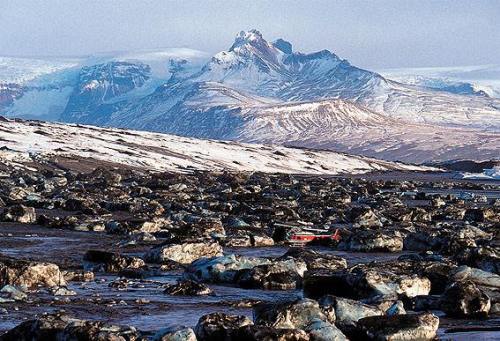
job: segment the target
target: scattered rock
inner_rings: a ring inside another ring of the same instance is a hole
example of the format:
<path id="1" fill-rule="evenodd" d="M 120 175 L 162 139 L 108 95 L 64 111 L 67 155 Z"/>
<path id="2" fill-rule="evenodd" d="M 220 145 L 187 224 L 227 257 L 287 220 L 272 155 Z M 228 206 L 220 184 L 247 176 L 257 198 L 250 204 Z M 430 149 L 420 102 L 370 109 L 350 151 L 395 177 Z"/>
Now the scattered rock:
<path id="1" fill-rule="evenodd" d="M 491 305 L 490 298 L 483 292 L 471 281 L 454 282 L 446 289 L 442 296 L 441 308 L 447 315 L 455 317 L 486 317 L 490 311 Z"/>
<path id="2" fill-rule="evenodd" d="M 246 316 L 239 316 L 229 315 L 222 313 L 213 313 L 211 314 L 205 315 L 200 318 L 195 328 L 195 333 L 198 340 L 209 341 L 231 340 L 236 338 L 238 334 L 238 330 L 242 327 L 254 324 Z"/>
<path id="3" fill-rule="evenodd" d="M 157 341 L 197 341 L 196 335 L 193 329 L 186 327 L 172 327 L 174 328 L 169 328 L 161 331 L 155 335 L 154 340 Z"/>
<path id="4" fill-rule="evenodd" d="M 301 261 L 295 261 L 293 258 L 288 260 L 280 261 L 276 261 L 270 264 L 259 265 L 249 269 L 243 269 L 238 271 L 235 278 L 235 282 L 240 286 L 244 288 L 257 288 L 271 290 L 292 290 L 300 287 L 301 285 L 303 274 L 307 268 L 305 263 Z"/>
<path id="5" fill-rule="evenodd" d="M 0 260 L 0 286 L 9 285 L 18 286 L 30 289 L 33 289 L 39 286 L 52 287 L 66 285 L 66 282 L 57 265 L 50 263 L 32 262 L 1 257 Z"/>
<path id="6" fill-rule="evenodd" d="M 300 300 L 279 302 L 275 303 L 263 303 L 259 304 L 254 307 L 254 318 L 255 324 L 281 329 L 303 329 L 312 323 L 315 318 L 323 321 L 328 321 L 328 318 L 319 306 L 318 302 L 308 299 L 302 299 Z"/>
<path id="7" fill-rule="evenodd" d="M 208 295 L 212 294 L 212 290 L 207 286 L 205 284 L 196 282 L 191 280 L 182 280 L 175 284 L 169 285 L 165 289 L 164 293 L 169 295 L 184 296 L 197 296 Z"/>
<path id="8" fill-rule="evenodd" d="M 354 300 L 338 297 L 328 295 L 321 298 L 319 302 L 323 310 L 329 312 L 330 320 L 332 319 L 331 314 L 335 314 L 335 323 L 345 329 L 356 326 L 357 321 L 365 317 L 372 316 L 379 316 L 384 315 L 383 311 L 376 307 L 361 303 L 361 302 Z"/>
<path id="9" fill-rule="evenodd" d="M 202 258 L 190 264 L 186 271 L 185 276 L 198 281 L 204 281 L 216 283 L 233 283 L 235 282 L 238 271 L 244 269 L 251 269 L 257 266 L 271 263 L 270 259 L 248 257 L 232 255 L 217 257 L 209 258 Z"/>
<path id="10" fill-rule="evenodd" d="M 145 262 L 141 259 L 136 257 L 126 256 L 121 255 L 117 253 L 110 252 L 98 250 L 88 250 L 84 256 L 84 261 L 88 262 L 90 270 L 94 271 L 109 272 L 119 272 L 125 269 L 136 269 L 141 268 L 145 266 Z"/>
<path id="11" fill-rule="evenodd" d="M 305 327 L 305 331 L 309 333 L 311 340 L 318 341 L 347 341 L 347 338 L 334 324 L 315 318 Z"/>
<path id="12" fill-rule="evenodd" d="M 22 205 L 16 205 L 6 208 L 0 217 L 2 221 L 14 222 L 23 223 L 29 224 L 34 223 L 37 221 L 35 210 L 33 207 L 29 207 Z"/>
<path id="13" fill-rule="evenodd" d="M 371 340 L 434 340 L 436 337 L 436 333 L 439 326 L 439 318 L 430 313 L 423 313 L 421 314 L 395 315 L 391 316 L 376 316 L 366 317 L 358 321 L 358 327 L 361 334 Z"/>
<path id="14" fill-rule="evenodd" d="M 201 258 L 206 258 L 220 256 L 222 255 L 222 247 L 217 243 L 184 243 L 186 244 L 167 245 L 153 249 L 145 255 L 145 259 L 150 262 L 156 263 L 160 263 L 166 260 L 174 261 L 183 264 L 189 264 Z"/>

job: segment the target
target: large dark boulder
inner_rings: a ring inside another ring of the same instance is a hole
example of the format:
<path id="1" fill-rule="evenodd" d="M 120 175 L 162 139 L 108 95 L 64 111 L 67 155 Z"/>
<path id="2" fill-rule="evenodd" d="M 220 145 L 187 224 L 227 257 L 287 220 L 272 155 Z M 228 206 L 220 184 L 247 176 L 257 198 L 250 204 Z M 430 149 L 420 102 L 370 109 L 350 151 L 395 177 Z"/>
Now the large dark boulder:
<path id="1" fill-rule="evenodd" d="M 445 291 L 442 296 L 441 305 L 441 309 L 448 315 L 454 317 L 486 317 L 488 314 L 491 307 L 491 302 L 489 297 L 471 281 L 467 280 L 466 281 L 456 282 L 452 283 Z"/>

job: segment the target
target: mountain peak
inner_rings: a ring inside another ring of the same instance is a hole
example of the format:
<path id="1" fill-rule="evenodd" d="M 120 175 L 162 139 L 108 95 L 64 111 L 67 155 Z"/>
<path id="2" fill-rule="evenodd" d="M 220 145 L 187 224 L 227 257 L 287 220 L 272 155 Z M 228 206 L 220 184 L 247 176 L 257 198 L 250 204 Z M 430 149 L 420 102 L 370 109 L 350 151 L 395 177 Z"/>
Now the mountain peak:
<path id="1" fill-rule="evenodd" d="M 267 43 L 263 38 L 262 34 L 257 30 L 255 29 L 251 29 L 253 30 L 245 31 L 241 31 L 237 34 L 234 42 L 229 51 L 233 51 L 236 48 L 246 44 L 258 44 L 263 42 Z"/>
<path id="2" fill-rule="evenodd" d="M 292 45 L 290 42 L 286 41 L 283 39 L 279 38 L 274 42 L 272 44 L 273 46 L 281 51 L 286 54 L 292 54 L 293 52 Z"/>

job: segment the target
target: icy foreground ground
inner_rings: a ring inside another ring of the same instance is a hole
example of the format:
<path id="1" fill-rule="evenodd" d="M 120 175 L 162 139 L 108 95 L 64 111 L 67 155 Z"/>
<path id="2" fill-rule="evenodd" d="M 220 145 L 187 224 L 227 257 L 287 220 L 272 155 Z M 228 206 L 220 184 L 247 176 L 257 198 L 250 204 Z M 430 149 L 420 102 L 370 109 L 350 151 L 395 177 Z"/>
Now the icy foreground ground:
<path id="1" fill-rule="evenodd" d="M 38 162 L 52 160 L 56 157 L 65 157 L 75 160 L 87 158 L 115 164 L 151 170 L 185 172 L 191 170 L 216 170 L 255 171 L 285 173 L 323 174 L 358 173 L 380 170 L 425 170 L 430 168 L 420 167 L 327 151 L 315 151 L 286 147 L 195 139 L 163 134 L 138 131 L 100 128 L 89 126 L 46 123 L 36 121 L 8 120 L 4 119 L 0 124 L 0 137 L 1 141 L 0 162 L 21 165 L 34 160 Z"/>

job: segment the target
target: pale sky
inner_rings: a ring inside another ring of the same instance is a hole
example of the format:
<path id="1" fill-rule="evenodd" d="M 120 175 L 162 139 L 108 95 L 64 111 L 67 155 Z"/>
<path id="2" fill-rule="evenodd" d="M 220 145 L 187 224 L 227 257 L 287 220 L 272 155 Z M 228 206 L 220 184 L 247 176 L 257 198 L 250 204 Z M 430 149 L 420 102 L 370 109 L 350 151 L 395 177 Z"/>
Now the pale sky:
<path id="1" fill-rule="evenodd" d="M 337 1 L 333 0 L 271 1 L 248 0 L 202 1 L 181 0 L 175 1 L 155 0 L 0 0 L 0 55 L 19 56 L 33 56 L 86 55 L 99 52 L 174 47 L 189 47 L 213 53 L 229 48 L 237 32 L 254 28 L 259 29 L 267 40 L 274 40 L 280 37 L 291 42 L 295 49 L 307 52 L 328 49 L 358 66 L 368 68 L 475 65 L 500 63 L 500 0 L 413 0 Z"/>

